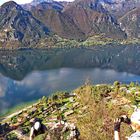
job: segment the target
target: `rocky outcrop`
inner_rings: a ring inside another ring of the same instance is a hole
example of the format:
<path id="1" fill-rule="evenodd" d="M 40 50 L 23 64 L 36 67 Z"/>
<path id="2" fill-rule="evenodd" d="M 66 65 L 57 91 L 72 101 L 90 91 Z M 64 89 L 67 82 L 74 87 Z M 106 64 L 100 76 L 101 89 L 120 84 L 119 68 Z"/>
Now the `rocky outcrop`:
<path id="1" fill-rule="evenodd" d="M 0 138 L 3 138 L 11 140 L 18 138 L 20 140 L 25 139 L 29 139 L 29 135 L 31 128 L 36 120 L 43 123 L 41 124 L 47 128 L 45 134 L 40 134 L 34 138 L 36 139 L 47 138 L 48 140 L 59 139 L 76 140 L 81 139 L 88 140 L 93 138 L 98 139 L 99 137 L 99 132 L 101 132 L 101 139 L 113 139 L 112 129 L 113 130 L 112 126 L 116 117 L 120 117 L 125 114 L 129 117 L 132 113 L 133 109 L 133 105 L 140 105 L 139 90 L 140 86 L 133 83 L 129 85 L 122 85 L 117 81 L 112 85 L 101 84 L 95 85 L 84 85 L 75 90 L 71 93 L 65 92 L 55 94 L 50 97 L 42 97 L 36 104 L 32 105 L 32 108 L 26 108 L 21 112 L 13 116 L 9 117 L 7 116 L 2 122 L 2 126 L 0 123 L 0 130 L 2 130 L 2 133 L 0 133 Z M 130 128 L 126 127 L 127 132 L 124 134 L 122 138 L 125 138 L 126 134 L 130 131 Z M 64 110 L 60 110 L 64 107 L 67 108 Z"/>
<path id="2" fill-rule="evenodd" d="M 35 119 L 38 118 L 44 122 L 47 128 L 47 138 L 49 138 L 49 140 L 62 138 L 66 137 L 70 140 L 75 138 L 77 139 L 78 138 L 80 134 L 76 126 L 76 122 L 74 122 L 68 119 L 68 117 L 72 116 L 75 112 L 76 110 L 80 108 L 81 104 L 76 102 L 77 99 L 76 94 L 70 93 L 64 93 L 59 95 L 55 95 L 50 98 L 43 97 L 40 101 L 33 105 L 25 108 L 22 110 L 4 118 L 3 122 L 8 122 L 8 126 L 5 127 L 9 129 L 3 129 L 6 124 L 0 125 L 0 130 L 2 130 L 2 133 L 0 133 L 0 137 L 1 139 L 1 135 L 7 134 L 5 136 L 6 138 L 10 136 L 11 134 L 12 133 L 16 135 L 19 139 L 19 140 L 25 137 L 29 137 L 30 136 L 26 133 L 29 133 L 30 129 L 30 125 L 32 125 Z M 58 98 L 61 99 L 61 102 L 58 102 Z M 66 109 L 64 110 L 61 109 L 64 107 L 66 106 Z M 71 99 L 75 102 L 71 102 L 69 101 Z M 71 106 L 74 104 L 75 104 L 73 107 Z M 77 106 L 78 104 L 79 106 L 79 107 Z M 23 128 L 22 126 L 23 124 Z"/>
<path id="3" fill-rule="evenodd" d="M 140 8 L 136 8 L 132 10 L 119 19 L 120 24 L 122 29 L 126 32 L 129 38 L 140 38 Z"/>

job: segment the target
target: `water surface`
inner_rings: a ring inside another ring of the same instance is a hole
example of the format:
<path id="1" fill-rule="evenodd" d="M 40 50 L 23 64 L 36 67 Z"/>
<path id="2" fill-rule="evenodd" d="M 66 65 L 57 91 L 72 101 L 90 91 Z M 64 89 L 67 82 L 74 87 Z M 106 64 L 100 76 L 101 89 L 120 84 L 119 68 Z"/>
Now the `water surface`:
<path id="1" fill-rule="evenodd" d="M 69 91 L 80 86 L 80 85 L 84 84 L 87 79 L 91 81 L 91 82 L 95 84 L 104 83 L 112 83 L 116 80 L 120 81 L 124 83 L 127 83 L 131 81 L 140 81 L 140 76 L 138 76 L 124 72 L 117 72 L 113 70 L 104 70 L 96 68 L 77 69 L 73 68 L 60 68 L 58 69 L 42 71 L 35 71 L 26 76 L 23 80 L 19 81 L 13 80 L 2 75 L 0 75 L 0 105 L 1 107 L 0 112 L 4 111 L 11 107 L 21 103 L 31 101 L 39 98 L 45 95 L 47 96 L 52 93 L 63 90 Z"/>
<path id="2" fill-rule="evenodd" d="M 87 79 L 91 81 L 93 84 L 106 83 L 112 83 L 117 80 L 123 83 L 128 83 L 132 81 L 136 82 L 140 82 L 140 76 L 135 74 L 130 74 L 130 70 L 135 73 L 139 73 L 139 67 L 135 64 L 139 63 L 139 56 L 137 60 L 136 55 L 131 55 L 129 50 L 129 54 L 125 55 L 125 59 L 118 62 L 118 56 L 117 58 L 118 53 L 123 56 L 122 51 L 126 53 L 126 48 L 121 48 L 117 47 L 112 50 L 106 47 L 107 50 L 103 52 L 104 48 L 100 50 L 95 48 L 91 49 L 72 49 L 57 51 L 59 50 L 35 51 L 29 50 L 27 51 L 5 52 L 0 52 L 0 110 L 0 114 L 10 108 L 19 104 L 24 103 L 38 99 L 44 95 L 48 96 L 49 95 L 57 91 L 65 90 L 69 91 L 78 87 L 84 84 Z M 126 60 L 128 55 L 129 61 Z M 137 50 L 137 57 L 139 54 Z M 136 63 L 131 63 L 134 61 Z"/>

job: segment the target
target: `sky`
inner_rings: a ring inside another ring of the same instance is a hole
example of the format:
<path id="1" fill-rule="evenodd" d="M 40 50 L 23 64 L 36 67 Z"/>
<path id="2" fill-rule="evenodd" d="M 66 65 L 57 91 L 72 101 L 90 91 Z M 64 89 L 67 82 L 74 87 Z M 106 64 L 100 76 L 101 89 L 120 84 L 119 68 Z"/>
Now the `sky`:
<path id="1" fill-rule="evenodd" d="M 33 0 L 12 0 L 18 3 L 19 4 L 29 3 Z M 0 5 L 1 5 L 6 2 L 11 0 L 0 0 Z M 75 1 L 73 0 L 54 0 L 57 1 Z"/>

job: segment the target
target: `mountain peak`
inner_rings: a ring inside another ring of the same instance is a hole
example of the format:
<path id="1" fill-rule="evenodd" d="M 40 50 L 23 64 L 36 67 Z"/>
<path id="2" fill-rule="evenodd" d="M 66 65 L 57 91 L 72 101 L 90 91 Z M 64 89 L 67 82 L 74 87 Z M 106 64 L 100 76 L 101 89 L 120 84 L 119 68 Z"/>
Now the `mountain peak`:
<path id="1" fill-rule="evenodd" d="M 22 7 L 15 2 L 13 1 L 9 1 L 0 6 L 1 9 L 8 9 L 6 10 L 14 8 L 18 9 L 22 9 Z"/>
<path id="2" fill-rule="evenodd" d="M 34 0 L 30 3 L 35 6 L 41 3 L 47 2 L 48 3 L 52 3 L 54 1 L 52 0 Z"/>
<path id="3" fill-rule="evenodd" d="M 6 5 L 4 6 L 9 5 L 17 5 L 17 3 L 13 1 L 7 1 L 9 2 L 5 2 L 2 6 L 3 6 Z"/>

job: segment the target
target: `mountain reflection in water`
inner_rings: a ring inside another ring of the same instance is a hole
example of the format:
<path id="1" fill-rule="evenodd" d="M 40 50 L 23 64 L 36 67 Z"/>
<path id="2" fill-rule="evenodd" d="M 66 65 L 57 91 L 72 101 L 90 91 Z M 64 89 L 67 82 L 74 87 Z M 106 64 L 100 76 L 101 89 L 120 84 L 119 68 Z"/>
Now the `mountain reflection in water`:
<path id="1" fill-rule="evenodd" d="M 125 83 L 129 83 L 131 81 L 140 81 L 140 76 L 135 75 L 124 72 L 117 72 L 114 70 L 96 68 L 96 67 L 107 68 L 115 68 L 113 64 L 115 60 L 111 59 L 113 57 L 117 61 L 115 53 L 122 52 L 122 48 L 117 47 L 115 51 L 110 52 L 110 49 L 106 48 L 108 51 L 103 52 L 104 48 L 100 48 L 100 51 L 94 48 L 93 50 L 85 49 L 74 49 L 56 50 L 58 49 L 52 50 L 41 50 L 15 51 L 11 52 L 3 51 L 0 52 L 0 109 L 0 114 L 10 108 L 16 105 L 30 101 L 38 99 L 44 95 L 48 95 L 54 92 L 62 90 L 71 90 L 85 83 L 88 78 L 92 83 L 98 84 L 96 83 L 112 83 L 116 80 L 118 80 Z M 120 63 L 116 64 L 118 70 L 122 69 L 122 64 L 126 59 L 127 55 L 124 60 Z M 131 66 L 124 65 L 124 71 Z M 133 60 L 133 57 L 129 57 L 129 59 Z M 137 73 L 139 73 L 139 69 L 137 69 Z M 133 66 L 135 69 L 135 62 Z M 124 46 L 123 50 L 126 49 Z"/>

